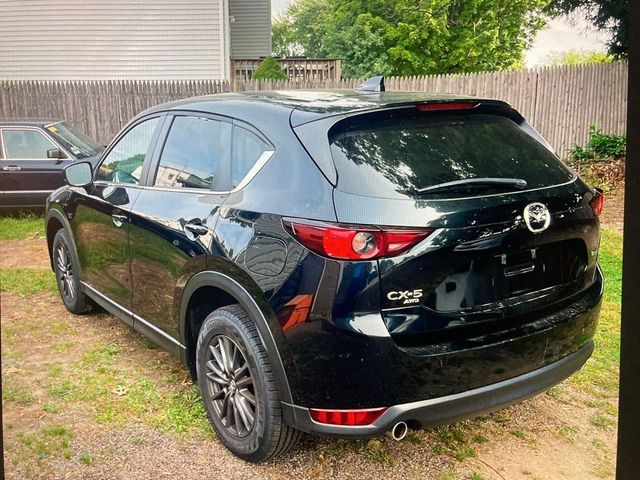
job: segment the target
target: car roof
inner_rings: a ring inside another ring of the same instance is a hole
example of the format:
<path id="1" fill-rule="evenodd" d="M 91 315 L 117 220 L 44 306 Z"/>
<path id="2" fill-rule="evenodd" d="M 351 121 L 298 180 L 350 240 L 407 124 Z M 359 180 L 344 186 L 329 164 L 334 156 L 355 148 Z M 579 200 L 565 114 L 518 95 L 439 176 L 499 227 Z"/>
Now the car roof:
<path id="1" fill-rule="evenodd" d="M 0 118 L 0 127 L 17 126 L 45 127 L 52 124 L 62 122 L 58 119 L 46 118 L 36 118 L 14 119 L 6 119 Z"/>
<path id="2" fill-rule="evenodd" d="M 145 111 L 141 115 L 164 111 L 181 110 L 196 111 L 233 117 L 253 123 L 263 114 L 271 122 L 274 115 L 290 117 L 292 126 L 297 126 L 307 122 L 330 116 L 387 107 L 395 105 L 425 102 L 446 102 L 475 99 L 479 101 L 488 100 L 456 94 L 434 94 L 419 92 L 360 92 L 353 90 L 277 90 L 273 91 L 244 92 L 225 94 L 216 94 L 179 100 L 159 105 Z"/>

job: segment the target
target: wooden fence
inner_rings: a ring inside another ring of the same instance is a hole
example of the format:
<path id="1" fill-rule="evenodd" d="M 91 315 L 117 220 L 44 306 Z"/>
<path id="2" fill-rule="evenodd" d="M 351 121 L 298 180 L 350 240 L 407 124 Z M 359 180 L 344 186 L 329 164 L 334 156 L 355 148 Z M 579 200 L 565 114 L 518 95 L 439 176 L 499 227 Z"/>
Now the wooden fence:
<path id="1" fill-rule="evenodd" d="M 391 77 L 386 79 L 387 91 L 417 91 L 437 93 L 453 93 L 506 100 L 519 110 L 538 131 L 564 156 L 574 144 L 583 144 L 587 139 L 588 124 L 595 123 L 606 133 L 621 134 L 626 132 L 627 62 L 573 67 L 551 67 L 526 71 L 413 77 Z M 147 108 L 167 101 L 193 96 L 234 91 L 333 88 L 354 89 L 362 80 L 347 80 L 255 82 L 201 81 L 130 81 L 56 82 L 22 81 L 0 83 L 0 117 L 9 118 L 45 117 L 65 119 L 102 143 L 107 143 L 130 118 Z"/>

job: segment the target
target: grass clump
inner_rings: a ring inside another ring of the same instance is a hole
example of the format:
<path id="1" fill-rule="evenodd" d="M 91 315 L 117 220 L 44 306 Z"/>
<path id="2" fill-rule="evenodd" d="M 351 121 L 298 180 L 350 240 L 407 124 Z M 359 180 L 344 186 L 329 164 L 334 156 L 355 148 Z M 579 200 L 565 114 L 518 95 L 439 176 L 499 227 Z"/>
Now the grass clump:
<path id="1" fill-rule="evenodd" d="M 17 217 L 0 217 L 0 240 L 19 240 L 33 238 L 40 238 L 44 237 L 44 219 L 40 217 L 30 214 L 32 215 L 24 215 Z"/>
<path id="2" fill-rule="evenodd" d="M 62 425 L 51 425 L 42 428 L 40 431 L 21 433 L 18 434 L 18 440 L 25 446 L 34 453 L 37 454 L 39 459 L 42 460 L 52 456 L 54 457 L 61 456 L 65 459 L 71 459 L 71 443 L 73 436 L 73 431 L 69 428 Z"/>
<path id="3" fill-rule="evenodd" d="M 57 287 L 54 273 L 48 269 L 24 268 L 13 268 L 11 269 L 4 269 L 0 270 L 0 291 L 5 292 L 16 293 L 22 295 L 28 295 L 45 291 L 53 292 L 57 292 Z"/>
<path id="4" fill-rule="evenodd" d="M 468 458 L 472 458 L 476 456 L 476 452 L 473 446 L 474 443 L 483 443 L 488 440 L 476 432 L 472 432 L 472 428 L 468 422 L 459 422 L 455 424 L 435 428 L 435 431 L 438 442 L 432 450 L 437 454 L 447 454 L 461 462 Z"/>
<path id="5" fill-rule="evenodd" d="M 368 441 L 364 450 L 365 455 L 375 461 L 379 463 L 385 464 L 391 466 L 394 464 L 392 455 L 385 450 L 381 440 L 373 439 Z"/>
<path id="6" fill-rule="evenodd" d="M 15 402 L 22 406 L 28 406 L 33 405 L 36 401 L 35 397 L 32 394 L 27 388 L 20 386 L 10 387 L 12 386 L 4 386 L 2 390 L 2 396 L 3 400 L 8 401 Z"/>
<path id="7" fill-rule="evenodd" d="M 563 437 L 571 442 L 573 442 L 579 430 L 577 427 L 565 425 L 559 429 L 558 433 Z"/>

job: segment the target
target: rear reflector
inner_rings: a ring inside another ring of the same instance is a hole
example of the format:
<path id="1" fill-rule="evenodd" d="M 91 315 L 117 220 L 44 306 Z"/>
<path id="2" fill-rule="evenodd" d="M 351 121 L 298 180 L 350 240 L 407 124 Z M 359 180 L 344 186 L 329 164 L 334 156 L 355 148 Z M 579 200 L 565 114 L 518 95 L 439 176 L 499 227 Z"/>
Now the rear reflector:
<path id="1" fill-rule="evenodd" d="M 347 260 L 369 260 L 399 254 L 408 250 L 432 233 L 433 229 L 411 229 L 381 228 L 365 226 L 354 226 L 338 225 L 315 222 L 292 220 L 286 220 L 283 225 L 299 242 L 311 250 L 321 255 L 333 258 Z"/>
<path id="2" fill-rule="evenodd" d="M 604 206 L 604 195 L 602 189 L 596 189 L 594 196 L 590 202 L 590 204 L 596 216 L 600 216 L 602 214 Z"/>
<path id="3" fill-rule="evenodd" d="M 419 111 L 428 111 L 451 110 L 455 110 L 470 109 L 475 107 L 479 104 L 468 102 L 448 102 L 444 103 L 436 103 L 420 104 L 416 106 Z"/>
<path id="4" fill-rule="evenodd" d="M 378 419 L 387 409 L 386 406 L 381 408 L 350 410 L 335 410 L 309 409 L 312 419 L 319 423 L 335 425 L 356 426 L 361 426 L 370 425 Z"/>

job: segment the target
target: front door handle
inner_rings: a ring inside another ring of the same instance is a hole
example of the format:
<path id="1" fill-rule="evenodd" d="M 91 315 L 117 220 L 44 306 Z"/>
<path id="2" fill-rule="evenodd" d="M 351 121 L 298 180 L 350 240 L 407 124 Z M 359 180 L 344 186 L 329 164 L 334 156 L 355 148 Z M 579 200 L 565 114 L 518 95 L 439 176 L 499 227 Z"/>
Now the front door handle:
<path id="1" fill-rule="evenodd" d="M 184 226 L 185 231 L 186 231 L 194 235 L 195 237 L 207 234 L 209 232 L 209 228 L 206 226 L 193 221 L 188 223 Z"/>
<path id="2" fill-rule="evenodd" d="M 126 221 L 127 223 L 128 218 L 126 215 L 122 214 L 114 213 L 112 216 L 113 223 L 118 227 L 122 227 L 122 226 Z"/>
<path id="3" fill-rule="evenodd" d="M 20 171 L 21 169 L 21 167 L 14 165 L 11 165 L 7 166 L 3 166 L 2 169 L 4 171 Z"/>

